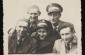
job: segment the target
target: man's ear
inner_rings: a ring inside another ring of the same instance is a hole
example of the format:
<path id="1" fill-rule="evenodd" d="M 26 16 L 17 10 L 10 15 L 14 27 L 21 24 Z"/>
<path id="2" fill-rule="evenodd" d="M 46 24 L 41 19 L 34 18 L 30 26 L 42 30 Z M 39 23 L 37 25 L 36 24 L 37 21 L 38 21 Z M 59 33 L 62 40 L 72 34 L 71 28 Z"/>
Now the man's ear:
<path id="1" fill-rule="evenodd" d="M 60 18 L 62 14 L 60 12 L 60 17 L 58 18 Z"/>
<path id="2" fill-rule="evenodd" d="M 29 14 L 29 12 L 26 13 Z"/>
<path id="3" fill-rule="evenodd" d="M 39 12 L 39 17 L 41 14 L 41 12 Z"/>

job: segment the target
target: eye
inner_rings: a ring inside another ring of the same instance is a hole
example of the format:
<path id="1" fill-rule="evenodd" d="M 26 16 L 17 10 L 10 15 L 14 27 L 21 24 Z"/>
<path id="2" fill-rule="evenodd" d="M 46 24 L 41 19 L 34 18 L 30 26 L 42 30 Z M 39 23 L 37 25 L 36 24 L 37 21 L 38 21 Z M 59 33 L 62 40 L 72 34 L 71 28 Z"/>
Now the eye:
<path id="1" fill-rule="evenodd" d="M 27 29 L 27 27 L 22 27 L 25 29 Z"/>
<path id="2" fill-rule="evenodd" d="M 23 26 L 18 26 L 21 28 Z"/>
<path id="3" fill-rule="evenodd" d="M 32 15 L 34 13 L 29 13 Z"/>
<path id="4" fill-rule="evenodd" d="M 37 13 L 34 13 L 34 15 L 37 15 Z"/>
<path id="5" fill-rule="evenodd" d="M 52 13 L 48 13 L 49 16 L 52 16 Z"/>
<path id="6" fill-rule="evenodd" d="M 64 34 L 60 34 L 63 36 L 64 36 Z"/>
<path id="7" fill-rule="evenodd" d="M 57 14 L 52 14 L 55 16 L 59 15 L 56 13 Z"/>
<path id="8" fill-rule="evenodd" d="M 71 33 L 66 33 L 66 35 L 69 35 Z"/>
<path id="9" fill-rule="evenodd" d="M 42 31 L 37 31 L 40 33 Z"/>

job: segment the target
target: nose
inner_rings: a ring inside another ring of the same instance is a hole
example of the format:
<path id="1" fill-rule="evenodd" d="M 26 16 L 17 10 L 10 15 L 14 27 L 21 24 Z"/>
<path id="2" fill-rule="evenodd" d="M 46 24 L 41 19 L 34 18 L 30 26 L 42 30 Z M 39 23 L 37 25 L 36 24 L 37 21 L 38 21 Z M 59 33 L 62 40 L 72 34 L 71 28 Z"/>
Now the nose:
<path id="1" fill-rule="evenodd" d="M 40 36 L 43 36 L 43 33 L 40 33 Z"/>
<path id="2" fill-rule="evenodd" d="M 23 31 L 24 30 L 23 27 L 19 30 Z"/>
<path id="3" fill-rule="evenodd" d="M 32 17 L 35 17 L 35 14 L 32 14 Z"/>
<path id="4" fill-rule="evenodd" d="M 50 16 L 50 19 L 53 20 L 53 16 Z"/>
<path id="5" fill-rule="evenodd" d="M 63 36 L 66 38 L 68 38 L 68 36 L 66 35 Z"/>

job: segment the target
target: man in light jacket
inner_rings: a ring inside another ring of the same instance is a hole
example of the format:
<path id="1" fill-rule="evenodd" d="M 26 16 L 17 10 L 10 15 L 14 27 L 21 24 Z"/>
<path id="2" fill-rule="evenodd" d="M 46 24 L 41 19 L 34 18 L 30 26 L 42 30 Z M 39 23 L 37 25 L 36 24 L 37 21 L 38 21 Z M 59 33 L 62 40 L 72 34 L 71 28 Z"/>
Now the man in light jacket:
<path id="1" fill-rule="evenodd" d="M 77 39 L 75 35 L 73 34 L 75 34 L 74 30 L 74 26 L 71 24 L 63 24 L 59 29 L 59 34 L 61 35 L 61 39 L 56 40 L 54 44 L 53 51 L 53 53 L 62 54 L 69 54 L 69 53 L 73 54 L 77 54 Z"/>

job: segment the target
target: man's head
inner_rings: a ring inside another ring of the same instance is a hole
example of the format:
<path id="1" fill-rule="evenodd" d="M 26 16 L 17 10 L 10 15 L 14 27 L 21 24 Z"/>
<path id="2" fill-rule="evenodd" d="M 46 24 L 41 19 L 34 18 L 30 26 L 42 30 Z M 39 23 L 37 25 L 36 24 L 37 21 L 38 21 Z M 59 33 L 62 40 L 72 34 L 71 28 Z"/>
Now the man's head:
<path id="1" fill-rule="evenodd" d="M 56 3 L 52 3 L 48 5 L 46 9 L 46 10 L 48 13 L 48 15 L 52 24 L 60 22 L 59 21 L 60 16 L 61 18 L 61 13 L 63 10 L 62 6 Z"/>
<path id="2" fill-rule="evenodd" d="M 42 40 L 46 38 L 47 36 L 51 34 L 52 26 L 50 22 L 46 20 L 42 19 L 44 20 L 40 20 L 38 21 L 36 31 L 39 36 L 40 39 Z"/>
<path id="3" fill-rule="evenodd" d="M 34 5 L 32 6 L 28 9 L 28 12 L 27 12 L 30 18 L 30 22 L 33 23 L 35 23 L 38 19 L 38 15 L 39 17 L 41 13 L 38 7 L 39 6 Z"/>
<path id="4" fill-rule="evenodd" d="M 20 19 L 17 23 L 16 27 L 17 37 L 18 35 L 21 39 L 22 38 L 26 35 L 28 30 L 29 24 L 27 19 Z"/>
<path id="5" fill-rule="evenodd" d="M 61 37 L 66 43 L 70 42 L 73 38 L 75 32 L 74 27 L 72 24 L 68 24 L 66 23 L 60 27 L 59 30 L 59 34 L 60 32 Z"/>

